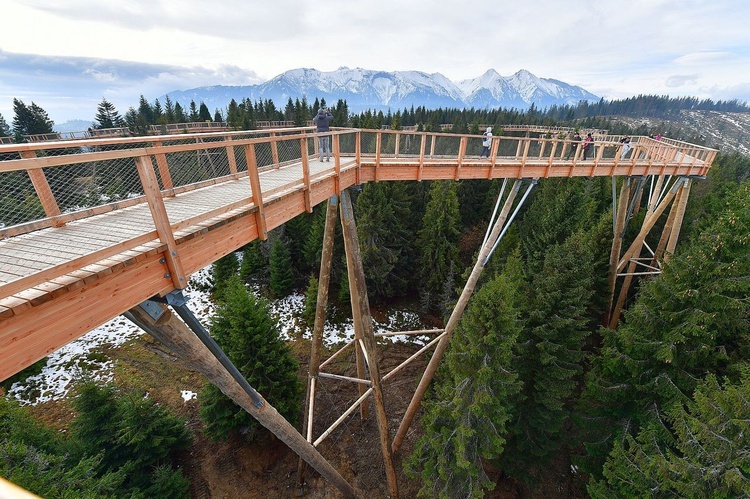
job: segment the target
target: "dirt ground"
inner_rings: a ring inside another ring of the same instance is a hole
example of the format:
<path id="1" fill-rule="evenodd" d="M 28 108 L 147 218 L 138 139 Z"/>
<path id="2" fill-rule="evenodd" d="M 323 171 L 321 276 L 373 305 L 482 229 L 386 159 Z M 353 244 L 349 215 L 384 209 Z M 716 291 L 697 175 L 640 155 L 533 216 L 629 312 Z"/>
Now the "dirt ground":
<path id="1" fill-rule="evenodd" d="M 297 487 L 299 457 L 284 444 L 271 435 L 253 442 L 238 437 L 226 442 L 214 442 L 204 436 L 197 400 L 182 400 L 180 389 L 198 393 L 207 380 L 199 373 L 185 369 L 179 360 L 145 335 L 122 347 L 106 353 L 117 360 L 116 376 L 118 386 L 144 389 L 157 400 L 168 405 L 185 418 L 194 436 L 194 444 L 180 456 L 180 464 L 191 483 L 190 496 L 195 499 L 244 499 L 289 498 L 330 499 L 342 497 L 339 491 L 308 466 L 303 486 Z M 364 419 L 356 410 L 317 447 L 320 453 L 355 489 L 360 497 L 370 499 L 389 498 L 375 412 L 372 402 Z M 571 481 L 568 462 L 550 467 L 549 478 L 534 492 L 523 491 L 515 481 L 504 479 L 499 472 L 488 469 L 489 476 L 498 482 L 495 489 L 484 496 L 493 499 L 583 497 Z M 423 354 L 382 384 L 389 427 L 389 436 L 392 441 L 427 362 Z M 322 434 L 349 406 L 358 396 L 356 384 L 321 378 L 316 404 L 314 438 Z M 404 474 L 402 460 L 409 456 L 420 433 L 421 410 L 416 415 L 400 451 L 393 456 L 400 498 L 415 498 L 421 484 L 419 479 L 411 479 Z M 417 351 L 420 346 L 400 343 L 380 343 L 379 350 L 381 375 L 385 375 Z M 34 412 L 59 429 L 65 428 L 73 416 L 69 402 L 64 401 L 37 406 Z M 336 374 L 357 376 L 353 352 L 349 351 L 325 369 Z M 309 355 L 309 341 L 296 341 L 292 346 L 295 356 L 299 358 L 301 379 L 306 379 Z"/>

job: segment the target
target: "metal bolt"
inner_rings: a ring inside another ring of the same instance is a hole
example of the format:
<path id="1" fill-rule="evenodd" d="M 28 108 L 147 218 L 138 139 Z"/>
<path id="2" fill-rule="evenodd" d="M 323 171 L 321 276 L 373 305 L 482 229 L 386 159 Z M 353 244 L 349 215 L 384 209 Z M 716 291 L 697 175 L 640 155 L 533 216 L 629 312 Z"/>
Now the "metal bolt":
<path id="1" fill-rule="evenodd" d="M 166 262 L 165 258 L 161 258 L 160 261 L 161 264 L 165 264 Z"/>
<path id="2" fill-rule="evenodd" d="M 175 250 L 173 250 L 171 254 L 174 256 L 175 256 L 177 255 L 177 251 Z"/>
<path id="3" fill-rule="evenodd" d="M 168 272 L 164 274 L 165 279 L 166 278 L 169 278 L 170 277 L 170 273 Z"/>

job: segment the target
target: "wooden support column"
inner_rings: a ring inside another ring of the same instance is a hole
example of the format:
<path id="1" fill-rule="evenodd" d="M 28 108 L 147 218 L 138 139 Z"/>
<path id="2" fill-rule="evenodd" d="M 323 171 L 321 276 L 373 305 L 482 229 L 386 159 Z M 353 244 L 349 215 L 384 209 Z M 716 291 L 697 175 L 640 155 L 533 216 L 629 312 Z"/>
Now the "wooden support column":
<path id="1" fill-rule="evenodd" d="M 516 195 L 520 189 L 521 181 L 516 180 L 495 223 L 491 232 L 480 251 L 476 262 L 445 328 L 445 332 L 438 344 L 423 375 L 395 436 L 392 446 L 394 452 L 398 451 L 404 439 L 428 386 L 436 372 L 440 361 L 447 347 L 453 332 L 473 292 L 485 265 L 485 261 L 489 256 L 504 227 Z"/>
<path id="2" fill-rule="evenodd" d="M 666 248 L 674 227 L 675 219 L 678 211 L 677 207 L 682 199 L 683 189 L 680 189 L 676 194 L 673 205 L 669 212 L 669 214 L 653 256 L 652 262 L 652 266 L 658 265 L 658 262 L 662 260 Z"/>
<path id="3" fill-rule="evenodd" d="M 253 203 L 257 209 L 255 213 L 256 220 L 256 224 L 258 228 L 258 235 L 261 240 L 266 240 L 268 236 L 266 221 L 261 188 L 260 183 L 255 148 L 254 144 L 248 144 L 244 146 L 248 170 L 248 175 L 251 186 L 251 192 Z"/>
<path id="4" fill-rule="evenodd" d="M 346 253 L 352 311 L 354 316 L 355 332 L 358 323 L 362 331 L 357 337 L 362 341 L 356 342 L 363 344 L 367 359 L 379 432 L 381 449 L 383 456 L 390 497 L 394 499 L 398 498 L 398 487 L 390 445 L 389 431 L 382 390 L 377 345 L 373 332 L 365 279 L 353 210 L 349 193 L 344 189 L 341 198 L 340 214 Z M 364 385 L 360 384 L 360 389 L 366 389 Z"/>
<path id="5" fill-rule="evenodd" d="M 334 162 L 335 180 L 335 191 L 337 196 L 340 196 L 341 188 L 341 184 L 340 180 L 341 172 L 340 144 L 340 135 L 337 134 L 332 136 L 332 144 L 333 148 L 332 150 Z"/>
<path id="6" fill-rule="evenodd" d="M 162 315 L 156 320 L 139 305 L 126 312 L 125 316 L 166 346 L 186 363 L 189 368 L 199 371 L 213 384 L 236 403 L 244 409 L 293 450 L 347 497 L 357 497 L 354 489 L 310 443 L 266 401 L 256 391 L 256 396 L 260 397 L 262 404 L 259 408 L 257 403 L 186 324 L 171 312 L 164 304 L 148 302 L 161 309 Z"/>
<path id="7" fill-rule="evenodd" d="M 303 422 L 303 432 L 308 442 L 312 443 L 312 432 L 314 425 L 314 412 L 315 392 L 321 361 L 324 327 L 325 323 L 333 255 L 338 198 L 334 196 L 328 200 L 326 214 L 318 287 L 315 318 L 312 337 L 307 387 L 305 399 Z M 300 494 L 304 483 L 305 469 L 305 461 L 300 457 L 298 464 L 297 490 Z"/>
<path id="8" fill-rule="evenodd" d="M 672 254 L 674 253 L 681 229 L 683 219 L 691 187 L 691 180 L 686 178 L 682 187 L 679 202 L 675 201 L 677 204 L 677 211 L 664 256 L 664 261 L 668 261 Z"/>
<path id="9" fill-rule="evenodd" d="M 395 134 L 395 142 L 394 157 L 397 158 L 399 157 L 400 147 L 400 135 L 397 131 Z"/>
<path id="10" fill-rule="evenodd" d="M 355 135 L 355 153 L 356 175 L 356 183 L 357 185 L 361 184 L 361 132 L 357 131 Z"/>
<path id="11" fill-rule="evenodd" d="M 608 285 L 609 297 L 608 301 L 609 305 L 607 311 L 606 316 L 603 321 L 603 325 L 608 327 L 613 303 L 617 276 L 617 265 L 619 261 L 622 244 L 623 233 L 625 229 L 625 225 L 630 194 L 631 178 L 626 176 L 623 181 L 620 191 L 619 202 L 613 232 L 613 239 L 609 264 Z"/>
<path id="12" fill-rule="evenodd" d="M 187 287 L 187 277 L 184 272 L 182 264 L 177 251 L 177 247 L 161 193 L 151 160 L 149 156 L 140 156 L 135 159 L 139 175 L 159 239 L 167 245 L 167 250 L 164 254 L 164 259 L 170 272 L 164 277 L 171 278 L 174 288 L 181 289 Z"/>

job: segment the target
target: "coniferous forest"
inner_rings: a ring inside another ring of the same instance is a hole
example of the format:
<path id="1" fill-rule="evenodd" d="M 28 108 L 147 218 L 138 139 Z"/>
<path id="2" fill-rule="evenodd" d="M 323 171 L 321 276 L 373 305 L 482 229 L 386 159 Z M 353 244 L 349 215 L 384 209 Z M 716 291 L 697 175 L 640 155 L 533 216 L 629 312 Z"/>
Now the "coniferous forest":
<path id="1" fill-rule="evenodd" d="M 412 451 L 402 459 L 403 478 L 420 497 L 458 498 L 491 496 L 500 484 L 512 484 L 513 494 L 493 497 L 542 497 L 554 484 L 560 497 L 750 497 L 750 157 L 720 153 L 706 179 L 694 181 L 677 250 L 657 277 L 638 279 L 617 329 L 600 327 L 608 307 L 607 277 L 612 236 L 612 180 L 608 178 L 542 179 L 485 269 L 425 399 Z M 202 427 L 187 426 L 170 408 L 132 388 L 82 380 L 72 394 L 74 417 L 65 431 L 57 431 L 6 397 L 0 399 L 0 475 L 44 497 L 188 497 L 191 477 L 178 464 L 199 431 L 213 439 L 263 442 L 264 429 L 209 384 L 199 396 Z M 351 191 L 371 306 L 416 309 L 428 324 L 444 325 L 471 269 L 500 189 L 500 181 L 373 182 Z M 280 339 L 266 302 L 299 291 L 307 296 L 304 322 L 312 324 L 326 208 L 321 205 L 274 230 L 267 241 L 256 241 L 214 263 L 210 290 L 218 309 L 209 331 L 246 378 L 294 425 L 301 416 L 304 376 L 298 349 Z M 458 133 L 475 133 L 479 124 L 541 124 L 607 128 L 608 113 L 665 113 L 689 107 L 747 112 L 746 104 L 643 96 L 622 101 L 540 111 L 407 109 L 395 113 L 350 115 L 344 101 L 331 106 L 335 125 L 368 128 L 413 126 L 432 131 L 447 123 Z M 322 102 L 291 101 L 280 110 L 271 102 L 233 102 L 212 117 L 205 106 L 142 102 L 122 117 L 107 101 L 100 104 L 97 126 L 127 126 L 137 132 L 150 124 L 219 118 L 237 129 L 252 128 L 258 119 L 288 119 L 303 126 Z M 52 125 L 41 108 L 18 101 L 12 130 L 0 116 L 0 133 L 21 137 Z M 330 293 L 334 321 L 349 301 L 343 243 L 336 237 Z M 625 234 L 626 244 L 634 238 L 639 225 L 633 221 Z M 551 469 L 567 471 L 563 479 Z"/>

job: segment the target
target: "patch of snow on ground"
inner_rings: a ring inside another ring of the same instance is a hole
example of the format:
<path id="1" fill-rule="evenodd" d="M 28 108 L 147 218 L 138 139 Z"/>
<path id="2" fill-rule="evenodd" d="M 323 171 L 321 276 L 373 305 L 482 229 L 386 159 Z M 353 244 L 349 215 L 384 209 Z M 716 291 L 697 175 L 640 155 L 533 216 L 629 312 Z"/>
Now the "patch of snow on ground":
<path id="1" fill-rule="evenodd" d="M 122 316 L 118 316 L 54 352 L 47 357 L 47 363 L 40 373 L 13 384 L 8 394 L 24 405 L 33 405 L 64 398 L 76 380 L 81 378 L 84 372 L 95 380 L 106 382 L 112 379 L 113 362 L 96 352 L 101 347 L 118 347 L 127 341 L 144 333 L 138 327 Z M 269 301 L 271 313 L 279 325 L 279 337 L 285 341 L 293 341 L 299 337 L 310 339 L 313 331 L 306 326 L 300 318 L 304 308 L 304 294 L 296 293 L 282 299 Z M 206 328 L 210 330 L 210 321 L 216 309 L 208 293 L 201 290 L 209 288 L 211 270 L 210 265 L 192 275 L 189 286 L 183 292 L 188 299 L 187 305 Z M 416 313 L 405 311 L 391 311 L 383 324 L 373 320 L 374 333 L 421 330 L 425 328 Z M 346 343 L 354 339 L 353 321 L 348 319 L 341 323 L 325 322 L 323 342 L 327 346 Z M 431 339 L 433 335 L 398 335 L 383 338 L 382 341 L 404 342 L 422 345 Z M 257 294 L 257 288 L 250 289 Z"/>
<path id="2" fill-rule="evenodd" d="M 181 390 L 181 395 L 184 401 L 187 402 L 194 399 L 197 399 L 197 393 L 193 392 L 189 390 Z"/>

